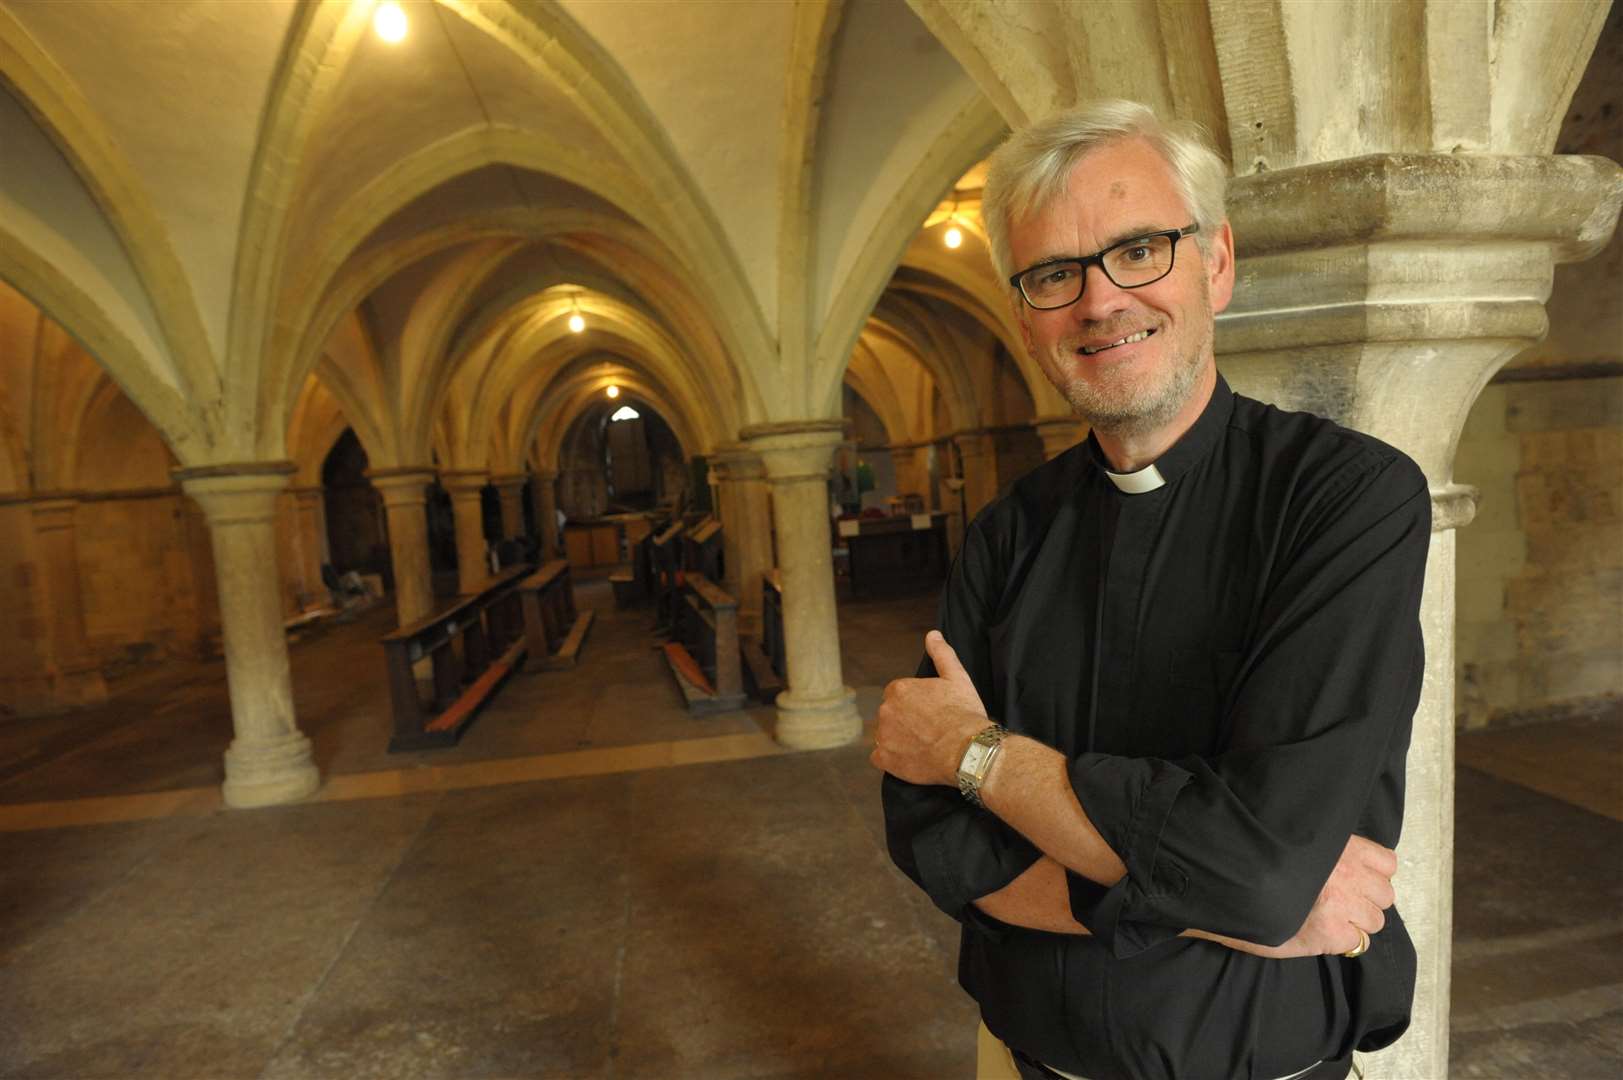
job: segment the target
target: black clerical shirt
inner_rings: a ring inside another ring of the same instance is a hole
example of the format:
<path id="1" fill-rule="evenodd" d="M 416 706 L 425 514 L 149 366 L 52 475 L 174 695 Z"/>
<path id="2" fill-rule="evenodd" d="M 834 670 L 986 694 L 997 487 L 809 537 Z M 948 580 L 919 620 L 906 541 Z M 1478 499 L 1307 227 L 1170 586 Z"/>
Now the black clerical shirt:
<path id="1" fill-rule="evenodd" d="M 1093 936 L 1051 934 L 1004 925 L 970 905 L 1027 870 L 1040 852 L 991 813 L 971 806 L 954 789 L 883 778 L 891 858 L 945 912 L 964 923 L 958 977 L 995 1035 L 1044 1063 L 1095 1079 L 1274 1077 L 1391 1042 L 1406 1028 L 1414 984 L 1415 952 L 1395 907 L 1365 956 L 1266 960 L 1177 934 L 1191 927 L 1261 944 L 1280 944 L 1297 932 L 1352 833 L 1394 848 L 1401 825 L 1407 744 L 1424 671 L 1419 609 L 1429 536 L 1430 502 L 1424 474 L 1391 446 L 1308 414 L 1288 413 L 1232 393 L 1223 378 L 1196 424 L 1155 463 L 1164 485 L 1135 495 L 1117 488 L 1093 439 L 1030 472 L 973 521 L 942 597 L 939 622 L 994 719 L 1065 754 L 1078 801 L 1128 870 L 1111 888 L 1068 873 L 1071 911 Z"/>

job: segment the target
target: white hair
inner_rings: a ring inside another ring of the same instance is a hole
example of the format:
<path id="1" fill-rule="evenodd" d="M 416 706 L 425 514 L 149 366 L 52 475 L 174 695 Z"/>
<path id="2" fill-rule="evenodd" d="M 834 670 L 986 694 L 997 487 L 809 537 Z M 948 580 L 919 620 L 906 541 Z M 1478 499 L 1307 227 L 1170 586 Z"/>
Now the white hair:
<path id="1" fill-rule="evenodd" d="M 1200 230 L 1194 237 L 1204 252 L 1224 218 L 1227 165 L 1210 145 L 1203 129 L 1194 124 L 1165 125 L 1147 105 L 1120 99 L 1095 101 L 1057 113 L 1036 124 L 1015 132 L 992 155 L 982 201 L 982 217 L 995 270 L 1000 280 L 1006 280 L 1017 268 L 1010 266 L 1009 230 L 1012 222 L 1041 210 L 1066 193 L 1070 173 L 1079 159 L 1096 147 L 1122 139 L 1143 138 L 1168 163 L 1175 187 Z"/>

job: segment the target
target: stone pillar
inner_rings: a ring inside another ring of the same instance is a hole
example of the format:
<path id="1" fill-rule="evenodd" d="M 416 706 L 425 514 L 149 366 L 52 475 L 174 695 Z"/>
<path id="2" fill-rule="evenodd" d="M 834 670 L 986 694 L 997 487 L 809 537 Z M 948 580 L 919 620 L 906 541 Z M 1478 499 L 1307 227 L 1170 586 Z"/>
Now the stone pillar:
<path id="1" fill-rule="evenodd" d="M 759 457 L 740 448 L 728 448 L 711 458 L 711 472 L 718 480 L 726 575 L 725 588 L 737 598 L 740 633 L 758 637 L 761 631 L 762 603 L 762 578 L 772 565 L 771 511 L 764 464 Z"/>
<path id="2" fill-rule="evenodd" d="M 468 595 L 481 591 L 489 579 L 488 546 L 484 533 L 482 510 L 482 492 L 489 475 L 483 470 L 441 471 L 441 483 L 451 497 L 455 522 L 458 560 L 459 594 Z"/>
<path id="3" fill-rule="evenodd" d="M 366 475 L 382 498 L 387 521 L 398 624 L 403 626 L 421 619 L 434 611 L 434 599 L 427 526 L 427 487 L 434 481 L 434 472 L 430 467 L 408 467 L 368 470 Z"/>
<path id="4" fill-rule="evenodd" d="M 558 472 L 542 470 L 531 473 L 532 493 L 542 554 L 541 558 L 543 562 L 559 557 L 559 539 L 557 521 L 556 485 Z"/>
<path id="5" fill-rule="evenodd" d="M 319 485 L 290 488 L 295 501 L 294 548 L 298 565 L 294 568 L 306 606 L 312 601 L 325 602 L 329 595 L 321 574 L 321 568 L 326 559 L 326 542 L 324 512 L 324 488 Z"/>
<path id="6" fill-rule="evenodd" d="M 525 474 L 508 474 L 491 477 L 491 484 L 496 488 L 500 503 L 502 527 L 502 539 L 522 537 L 526 534 L 522 504 L 523 488 L 526 478 Z"/>
<path id="7" fill-rule="evenodd" d="M 1041 441 L 1045 460 L 1051 460 L 1084 439 L 1088 433 L 1087 425 L 1075 416 L 1046 416 L 1037 418 L 1033 423 L 1033 428 Z"/>
<path id="8" fill-rule="evenodd" d="M 985 431 L 966 431 L 955 434 L 954 439 L 962 458 L 966 523 L 997 496 L 994 435 Z"/>
<path id="9" fill-rule="evenodd" d="M 1470 521 L 1474 493 L 1451 482 L 1455 447 L 1473 400 L 1499 366 L 1543 335 L 1554 264 L 1594 255 L 1611 235 L 1623 197 L 1623 170 L 1605 159 L 1471 155 L 1374 155 L 1243 177 L 1233 183 L 1230 208 L 1239 250 L 1239 289 L 1217 329 L 1219 365 L 1237 390 L 1287 408 L 1309 409 L 1381 438 L 1409 453 L 1424 470 L 1432 490 L 1434 529 L 1421 612 L 1427 652 L 1426 677 L 1410 743 L 1405 821 L 1399 852 L 1398 902 L 1420 954 L 1412 1027 L 1398 1043 L 1363 1062 L 1367 1078 L 1433 1078 L 1447 1075 L 1452 899 L 1455 553 L 1454 529 Z"/>
<path id="10" fill-rule="evenodd" d="M 862 733 L 862 721 L 854 706 L 855 693 L 843 683 L 835 600 L 827 486 L 832 449 L 842 442 L 843 421 L 836 419 L 757 425 L 741 432 L 747 446 L 762 458 L 771 487 L 777 535 L 779 569 L 782 580 L 788 688 L 775 700 L 778 716 L 777 740 L 784 745 L 800 749 L 826 748 L 851 742 Z"/>
<path id="11" fill-rule="evenodd" d="M 315 791 L 320 782 L 308 739 L 296 728 L 288 655 L 280 607 L 275 528 L 276 502 L 295 466 L 291 463 L 271 462 L 212 466 L 176 471 L 184 492 L 199 504 L 209 525 L 218 585 L 227 676 L 235 737 L 225 754 L 224 800 L 231 807 L 252 807 L 294 801 Z"/>

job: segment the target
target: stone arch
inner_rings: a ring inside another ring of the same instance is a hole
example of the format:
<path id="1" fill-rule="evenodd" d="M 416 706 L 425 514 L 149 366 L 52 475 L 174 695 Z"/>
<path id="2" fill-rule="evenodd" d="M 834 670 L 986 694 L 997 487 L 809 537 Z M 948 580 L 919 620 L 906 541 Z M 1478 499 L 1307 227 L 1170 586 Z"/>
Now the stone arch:
<path id="1" fill-rule="evenodd" d="M 899 396 L 886 371 L 865 337 L 859 339 L 851 361 L 846 370 L 844 384 L 858 394 L 879 419 L 884 427 L 888 442 L 901 442 L 916 437 L 916 432 L 912 431 Z"/>
<path id="2" fill-rule="evenodd" d="M 965 108 L 937 138 L 929 153 L 916 165 L 891 202 L 858 257 L 853 270 L 835 296 L 816 343 L 811 395 L 814 409 L 820 406 L 826 411 L 838 394 L 838 387 L 854 343 L 912 239 L 945 190 L 972 165 L 984 158 L 1007 131 L 1001 118 L 986 99 L 978 99 Z"/>
<path id="3" fill-rule="evenodd" d="M 554 304 L 549 316 L 532 320 L 524 332 L 516 332 L 506 339 L 499 354 L 491 358 L 486 387 L 499 400 L 507 397 L 522 375 L 530 375 L 529 382 L 538 394 L 546 389 L 545 372 L 560 372 L 575 359 L 598 351 L 624 356 L 631 366 L 655 373 L 667 396 L 681 402 L 681 416 L 707 434 L 705 442 L 719 442 L 720 432 L 733 429 L 738 420 L 736 414 L 714 408 L 717 403 L 703 393 L 702 373 L 688 371 L 682 355 L 652 322 L 633 309 L 621 307 L 604 299 L 585 306 L 590 327 L 580 335 L 570 333 L 564 324 L 570 309 Z M 488 411 L 473 407 L 469 413 L 477 418 Z M 472 438 L 479 438 L 480 421 L 476 418 Z"/>
<path id="4" fill-rule="evenodd" d="M 168 487 L 171 483 L 171 471 L 177 463 L 161 434 L 110 378 L 99 379 L 84 410 L 78 433 L 73 487 L 100 491 Z"/>
<path id="5" fill-rule="evenodd" d="M 534 447 L 533 458 L 545 470 L 557 470 L 564 441 L 571 425 L 602 396 L 603 390 L 611 381 L 619 384 L 632 396 L 646 400 L 662 417 L 672 430 L 685 456 L 690 458 L 706 449 L 705 444 L 697 442 L 688 418 L 654 385 L 630 370 L 621 368 L 617 371 L 603 372 L 583 371 L 538 405 L 525 430 L 531 434 L 520 444 Z"/>
<path id="6" fill-rule="evenodd" d="M 293 483 L 297 486 L 310 487 L 320 485 L 322 464 L 345 429 L 353 430 L 374 467 L 378 467 L 378 451 L 374 436 L 352 421 L 340 401 L 317 375 L 313 374 L 307 379 L 295 408 L 286 439 L 290 458 L 298 467 Z"/>
<path id="7" fill-rule="evenodd" d="M 220 378 L 197 305 L 170 239 L 140 180 L 74 83 L 34 41 L 12 12 L 0 10 L 0 122 L 13 146 L 17 186 L 0 194 L 0 205 L 21 198 L 31 212 L 13 206 L 0 216 L 0 273 L 75 334 L 178 448 L 191 446 L 193 418 L 181 404 L 182 397 L 209 399 L 219 394 Z M 56 170 L 46 185 L 30 194 L 23 170 Z"/>
<path id="8" fill-rule="evenodd" d="M 658 261 L 646 247 L 645 234 L 633 224 L 589 210 L 570 209 L 504 210 L 478 215 L 455 225 L 436 227 L 396 241 L 389 246 L 357 255 L 322 291 L 320 304 L 298 344 L 287 341 L 294 359 L 284 373 L 289 379 L 308 370 L 338 323 L 366 297 L 398 271 L 449 246 L 521 236 L 535 241 L 550 240 L 569 234 L 605 235 L 618 244 L 643 252 L 650 263 Z M 695 356 L 709 356 L 708 367 L 719 366 L 746 402 L 760 395 L 751 374 L 732 362 L 724 340 L 711 349 L 694 349 Z M 704 332 L 704 322 L 691 319 L 689 339 Z M 294 387 L 287 385 L 275 390 L 277 400 L 286 400 Z M 672 302 L 676 307 L 690 306 L 686 296 L 679 296 Z M 267 400 L 265 408 L 283 408 Z"/>

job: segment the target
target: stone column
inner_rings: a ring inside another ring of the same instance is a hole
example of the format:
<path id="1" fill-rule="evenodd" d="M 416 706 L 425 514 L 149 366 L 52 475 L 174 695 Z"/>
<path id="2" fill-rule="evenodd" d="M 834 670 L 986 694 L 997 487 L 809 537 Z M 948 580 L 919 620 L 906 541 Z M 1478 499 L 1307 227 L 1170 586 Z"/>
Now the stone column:
<path id="1" fill-rule="evenodd" d="M 502 527 L 502 539 L 517 538 L 525 535 L 524 519 L 522 503 L 523 488 L 526 478 L 525 474 L 507 474 L 491 477 L 491 484 L 496 488 L 500 503 Z"/>
<path id="2" fill-rule="evenodd" d="M 441 483 L 451 497 L 455 522 L 460 595 L 469 595 L 481 591 L 489 578 L 488 548 L 483 526 L 482 505 L 482 492 L 489 475 L 485 470 L 441 471 Z"/>
<path id="3" fill-rule="evenodd" d="M 740 633 L 758 637 L 761 630 L 763 577 L 772 565 L 771 513 L 764 464 L 759 457 L 740 448 L 727 448 L 711 458 L 712 474 L 718 479 L 726 574 L 725 588 L 737 598 Z"/>
<path id="4" fill-rule="evenodd" d="M 854 706 L 854 692 L 843 684 L 834 587 L 827 487 L 832 449 L 842 442 L 843 421 L 835 419 L 758 425 L 740 432 L 747 446 L 762 458 L 771 487 L 777 531 L 779 569 L 783 584 L 784 623 L 788 688 L 775 700 L 778 716 L 777 740 L 784 745 L 799 749 L 825 748 L 849 743 L 862 733 L 862 721 Z"/>
<path id="5" fill-rule="evenodd" d="M 1447 1075 L 1453 854 L 1455 529 L 1471 520 L 1475 493 L 1452 483 L 1454 452 L 1467 414 L 1481 388 L 1502 364 L 1543 335 L 1554 264 L 1592 256 L 1610 237 L 1623 199 L 1623 170 L 1606 159 L 1469 155 L 1374 155 L 1243 177 L 1231 187 L 1231 215 L 1238 245 L 1240 288 L 1217 330 L 1219 365 L 1238 391 L 1281 405 L 1318 412 L 1398 446 L 1418 462 L 1431 484 L 1434 528 L 1421 611 L 1427 653 L 1426 676 L 1409 751 L 1406 811 L 1396 883 L 1399 905 L 1420 954 L 1412 1027 L 1396 1045 L 1364 1061 L 1368 1078 L 1429 1078 Z"/>
<path id="6" fill-rule="evenodd" d="M 1033 427 L 1042 443 L 1045 460 L 1051 460 L 1087 437 L 1088 427 L 1076 416 L 1043 416 L 1034 420 Z"/>
<path id="7" fill-rule="evenodd" d="M 421 619 L 434 611 L 434 599 L 427 526 L 427 487 L 434 481 L 434 472 L 430 467 L 408 467 L 368 470 L 366 475 L 383 500 L 387 522 L 398 623 L 403 626 Z"/>
<path id="8" fill-rule="evenodd" d="M 557 510 L 556 487 L 558 476 L 556 471 L 541 470 L 531 473 L 532 493 L 543 562 L 559 557 L 558 550 L 559 540 L 556 514 Z"/>
<path id="9" fill-rule="evenodd" d="M 217 578 L 227 676 L 235 737 L 225 754 L 224 800 L 231 807 L 252 807 L 294 801 L 315 791 L 320 782 L 309 741 L 296 727 L 287 647 L 280 607 L 275 528 L 276 502 L 295 466 L 286 462 L 256 462 L 177 470 L 183 491 L 203 509 L 210 531 Z"/>
<path id="10" fill-rule="evenodd" d="M 965 482 L 964 496 L 967 518 L 972 520 L 979 511 L 997 496 L 994 435 L 985 431 L 966 431 L 953 436 L 962 458 L 963 470 L 962 477 Z"/>

